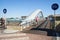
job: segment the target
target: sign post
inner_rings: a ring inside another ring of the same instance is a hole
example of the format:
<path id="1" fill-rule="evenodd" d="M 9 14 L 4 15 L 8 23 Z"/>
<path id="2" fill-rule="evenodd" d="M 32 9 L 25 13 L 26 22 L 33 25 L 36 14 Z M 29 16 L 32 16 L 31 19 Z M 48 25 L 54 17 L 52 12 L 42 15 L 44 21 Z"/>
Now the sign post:
<path id="1" fill-rule="evenodd" d="M 52 9 L 53 11 L 54 9 L 54 16 L 55 18 L 56 12 L 56 11 L 59 7 L 60 6 L 56 3 L 54 3 L 54 5 L 53 3 L 51 7 Z M 56 22 L 56 18 L 53 19 L 55 19 Z M 56 29 L 56 24 L 55 27 Z"/>
<path id="2" fill-rule="evenodd" d="M 5 18 L 7 11 L 8 10 L 4 8 L 3 10 L 5 22 L 5 26 L 7 29 L 6 24 L 6 16 Z"/>
<path id="3" fill-rule="evenodd" d="M 54 18 L 56 22 L 56 14 L 55 15 L 57 8 L 58 10 L 59 6 L 57 3 L 54 3 L 54 5 L 53 3 L 51 7 L 53 11 L 54 9 L 54 16 L 55 18 Z M 58 38 L 59 33 L 55 32 L 56 37 L 53 39 L 58 40 L 59 40 L 59 36 Z M 55 21 L 55 25 L 54 29 L 56 30 L 56 23 Z"/>

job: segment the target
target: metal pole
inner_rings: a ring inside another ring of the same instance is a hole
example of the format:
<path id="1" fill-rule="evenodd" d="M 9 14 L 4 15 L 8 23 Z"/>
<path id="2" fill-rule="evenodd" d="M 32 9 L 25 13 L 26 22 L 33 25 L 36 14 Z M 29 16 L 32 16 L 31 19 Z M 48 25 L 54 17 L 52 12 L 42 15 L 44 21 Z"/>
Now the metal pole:
<path id="1" fill-rule="evenodd" d="M 56 11 L 54 9 L 54 18 L 56 22 L 56 13 L 55 15 Z M 54 29 L 56 29 L 56 23 L 55 21 L 55 25 Z"/>
<path id="2" fill-rule="evenodd" d="M 60 40 L 59 33 L 56 32 L 56 36 L 55 40 Z M 54 13 L 55 21 L 56 21 L 56 12 L 54 9 Z M 56 22 L 55 23 L 55 28 L 54 28 L 56 31 Z"/>
<path id="3" fill-rule="evenodd" d="M 5 28 L 7 28 L 6 25 L 6 14 L 4 14 L 5 22 Z"/>
<path id="4" fill-rule="evenodd" d="M 56 28 L 55 20 L 56 22 L 55 15 L 55 9 L 54 12 L 54 25 L 53 29 L 55 30 L 56 29 L 55 26 Z M 53 40 L 56 40 L 56 37 L 54 37 Z M 55 33 L 56 35 L 56 32 Z"/>
<path id="5" fill-rule="evenodd" d="M 55 15 L 55 9 L 54 11 L 54 17 Z"/>

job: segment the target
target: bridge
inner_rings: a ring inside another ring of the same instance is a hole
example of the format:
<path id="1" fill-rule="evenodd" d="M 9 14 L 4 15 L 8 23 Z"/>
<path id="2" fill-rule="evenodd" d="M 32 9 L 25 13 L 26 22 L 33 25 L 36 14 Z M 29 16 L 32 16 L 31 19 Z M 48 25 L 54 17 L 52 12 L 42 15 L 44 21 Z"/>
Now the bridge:
<path id="1" fill-rule="evenodd" d="M 44 19 L 43 14 L 41 10 L 36 10 L 36 11 L 31 14 L 33 15 L 31 15 L 21 23 L 21 25 L 16 26 L 17 29 L 17 27 L 22 30 L 16 30 L 15 28 L 15 31 L 10 29 L 11 30 L 6 31 L 4 30 L 0 30 L 1 35 L 0 33 L 1 36 L 0 37 L 1 40 L 18 40 L 16 39 L 21 40 L 32 40 L 30 39 L 34 40 L 38 39 L 41 40 L 47 40 L 47 39 L 51 40 L 56 39 L 55 37 L 57 36 L 56 33 L 59 33 L 54 30 L 50 29 L 51 28 L 50 24 L 50 20 L 49 19 L 45 20 L 47 19 Z M 38 15 L 40 18 L 36 23 L 36 20 L 35 19 Z M 9 26 L 7 29 L 10 28 Z M 13 27 L 12 25 L 11 28 Z M 60 36 L 59 34 L 58 36 Z M 40 15 L 42 16 L 39 16 Z M 14 25 L 14 27 L 15 27 L 15 26 Z M 36 34 L 36 35 L 35 36 L 35 34 Z M 45 37 L 46 37 L 47 38 L 45 38 Z M 39 38 L 40 38 L 41 39 L 39 39 Z M 44 38 L 44 39 L 43 39 L 43 38 Z"/>

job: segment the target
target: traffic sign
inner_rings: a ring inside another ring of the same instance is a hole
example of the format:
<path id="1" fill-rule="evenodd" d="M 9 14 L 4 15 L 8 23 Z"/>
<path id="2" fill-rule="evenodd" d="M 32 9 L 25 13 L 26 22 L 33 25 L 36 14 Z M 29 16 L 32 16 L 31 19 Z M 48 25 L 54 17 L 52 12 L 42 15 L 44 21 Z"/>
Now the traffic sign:
<path id="1" fill-rule="evenodd" d="M 55 4 L 52 4 L 51 8 L 54 10 L 56 10 L 60 7 L 59 6 L 57 3 L 53 3 Z"/>
<path id="2" fill-rule="evenodd" d="M 3 13 L 6 14 L 7 10 L 8 9 L 3 9 Z"/>

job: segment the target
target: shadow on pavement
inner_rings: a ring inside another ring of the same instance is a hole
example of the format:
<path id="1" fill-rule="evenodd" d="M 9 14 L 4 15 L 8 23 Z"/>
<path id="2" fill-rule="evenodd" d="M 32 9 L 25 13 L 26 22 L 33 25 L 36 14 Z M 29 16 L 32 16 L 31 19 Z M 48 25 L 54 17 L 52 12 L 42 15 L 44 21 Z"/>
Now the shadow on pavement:
<path id="1" fill-rule="evenodd" d="M 50 29 L 40 28 L 34 28 L 30 30 L 37 30 L 46 31 L 47 32 L 47 36 L 59 36 L 60 38 L 60 32 Z"/>
<path id="2" fill-rule="evenodd" d="M 39 35 L 43 35 L 56 37 L 56 36 L 60 37 L 60 32 L 58 32 L 54 30 L 42 28 L 31 28 L 33 29 L 26 31 L 22 31 L 25 33 L 29 33 Z"/>

